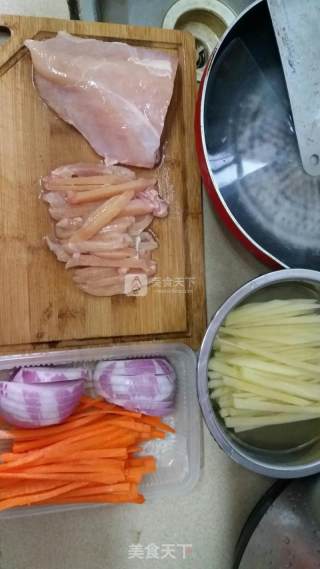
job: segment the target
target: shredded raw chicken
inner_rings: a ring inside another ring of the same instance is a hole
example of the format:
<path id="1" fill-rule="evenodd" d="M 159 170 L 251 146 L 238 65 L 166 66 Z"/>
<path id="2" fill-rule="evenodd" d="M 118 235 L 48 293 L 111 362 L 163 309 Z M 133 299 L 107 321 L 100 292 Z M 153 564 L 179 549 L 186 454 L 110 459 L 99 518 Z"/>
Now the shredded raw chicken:
<path id="1" fill-rule="evenodd" d="M 45 237 L 48 247 L 56 256 L 58 260 L 65 263 L 66 269 L 72 269 L 74 282 L 83 292 L 96 296 L 108 296 L 133 293 L 128 283 L 132 283 L 135 291 L 141 287 L 152 283 L 156 272 L 156 264 L 152 257 L 152 251 L 158 248 L 158 242 L 154 234 L 148 230 L 154 217 L 165 217 L 168 213 L 168 204 L 159 196 L 156 177 L 141 178 L 127 168 L 119 166 L 108 167 L 103 164 L 81 164 L 61 166 L 42 179 L 42 198 L 49 206 L 49 212 L 55 223 L 54 235 Z"/>

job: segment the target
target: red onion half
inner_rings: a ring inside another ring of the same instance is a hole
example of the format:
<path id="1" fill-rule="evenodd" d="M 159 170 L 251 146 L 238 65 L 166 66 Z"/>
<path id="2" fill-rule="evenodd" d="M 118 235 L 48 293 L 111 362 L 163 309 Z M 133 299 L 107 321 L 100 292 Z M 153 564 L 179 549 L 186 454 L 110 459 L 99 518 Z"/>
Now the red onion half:
<path id="1" fill-rule="evenodd" d="M 76 367 L 48 366 L 46 367 L 30 367 L 20 368 L 14 375 L 12 380 L 15 382 L 31 384 L 40 383 L 49 383 L 65 381 L 85 380 L 89 380 L 89 371 L 82 367 Z"/>
<path id="2" fill-rule="evenodd" d="M 96 366 L 94 373 L 94 383 L 97 393 L 103 397 L 108 401 L 121 406 L 129 410 L 135 410 L 146 414 L 164 416 L 173 412 L 176 387 L 176 378 L 174 370 L 167 360 L 163 358 L 150 358 L 146 359 L 138 359 L 101 362 Z"/>
<path id="3" fill-rule="evenodd" d="M 84 381 L 80 379 L 71 382 L 67 381 L 52 383 L 40 384 L 28 384 L 4 381 L 0 383 L 0 413 L 1 417 L 14 426 L 33 428 L 57 424 L 61 423 L 70 416 L 78 404 L 83 393 L 84 385 Z"/>

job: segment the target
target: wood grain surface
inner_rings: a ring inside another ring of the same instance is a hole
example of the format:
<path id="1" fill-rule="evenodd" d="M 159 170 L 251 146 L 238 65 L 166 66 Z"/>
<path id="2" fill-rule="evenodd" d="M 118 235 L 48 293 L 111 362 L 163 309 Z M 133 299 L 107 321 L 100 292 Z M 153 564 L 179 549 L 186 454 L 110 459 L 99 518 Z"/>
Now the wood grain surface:
<path id="1" fill-rule="evenodd" d="M 202 206 L 200 180 L 194 147 L 193 118 L 196 92 L 193 37 L 177 31 L 118 25 L 11 16 L 0 16 L 0 25 L 11 29 L 11 38 L 0 47 L 0 311 L 0 353 L 6 353 L 117 342 L 144 339 L 178 339 L 198 348 L 205 327 L 205 308 Z M 31 57 L 23 44 L 26 38 L 45 39 L 60 30 L 96 39 L 126 41 L 132 44 L 173 51 L 178 54 L 179 64 L 173 96 L 167 117 L 163 139 L 163 158 L 158 170 L 160 192 L 171 204 L 168 218 L 155 221 L 152 226 L 161 244 L 154 256 L 158 262 L 158 279 L 144 297 L 127 297 L 97 298 L 86 295 L 76 288 L 68 272 L 48 250 L 43 237 L 50 232 L 50 220 L 46 205 L 39 198 L 39 179 L 58 165 L 81 161 L 96 162 L 99 158 L 81 135 L 46 106 L 33 86 Z"/>

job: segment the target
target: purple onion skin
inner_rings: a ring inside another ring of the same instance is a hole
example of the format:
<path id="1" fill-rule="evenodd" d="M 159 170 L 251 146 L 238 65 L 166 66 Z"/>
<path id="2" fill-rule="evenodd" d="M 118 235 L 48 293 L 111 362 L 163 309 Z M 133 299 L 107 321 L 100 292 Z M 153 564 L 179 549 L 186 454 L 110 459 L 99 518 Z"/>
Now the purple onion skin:
<path id="1" fill-rule="evenodd" d="M 59 424 L 66 420 L 72 413 L 78 405 L 84 389 L 84 380 L 76 380 L 57 383 L 29 384 L 8 382 L 0 382 L 0 416 L 12 425 L 20 427 L 34 428 L 52 425 Z"/>
<path id="2" fill-rule="evenodd" d="M 107 362 L 99 362 L 94 373 L 94 380 L 97 392 L 100 395 L 110 402 L 130 410 L 156 416 L 164 416 L 170 414 L 174 411 L 174 405 L 176 386 L 176 382 L 175 373 L 171 365 L 164 358 L 148 358 L 150 359 L 122 360 Z"/>
<path id="3" fill-rule="evenodd" d="M 21 368 L 15 372 L 11 380 L 15 382 L 30 384 L 47 383 L 52 383 L 81 380 L 89 380 L 89 372 L 84 368 L 59 367 L 47 366 L 49 367 L 40 366 L 38 367 L 31 367 Z"/>
<path id="4" fill-rule="evenodd" d="M 132 406 L 129 404 L 124 406 L 122 402 L 122 406 L 131 411 L 135 411 L 141 413 L 152 416 L 158 416 L 162 417 L 173 414 L 174 412 L 174 406 L 164 407 L 159 406 L 153 409 L 151 409 L 146 406 Z"/>
<path id="5" fill-rule="evenodd" d="M 169 362 L 164 358 L 139 358 L 135 359 L 107 361 L 102 361 L 96 366 L 96 370 L 101 372 L 102 370 L 111 372 L 117 375 L 127 375 L 127 376 L 144 374 L 145 373 L 157 375 L 166 375 L 174 380 L 176 376 L 173 368 Z"/>
<path id="6" fill-rule="evenodd" d="M 39 417 L 31 422 L 18 418 L 15 414 L 3 411 L 1 411 L 1 418 L 5 420 L 9 424 L 16 427 L 22 428 L 35 429 L 43 427 L 48 426 L 58 425 L 64 422 L 73 412 L 77 406 L 77 404 L 71 408 L 69 412 L 63 414 L 52 418 L 42 419 L 42 417 Z"/>

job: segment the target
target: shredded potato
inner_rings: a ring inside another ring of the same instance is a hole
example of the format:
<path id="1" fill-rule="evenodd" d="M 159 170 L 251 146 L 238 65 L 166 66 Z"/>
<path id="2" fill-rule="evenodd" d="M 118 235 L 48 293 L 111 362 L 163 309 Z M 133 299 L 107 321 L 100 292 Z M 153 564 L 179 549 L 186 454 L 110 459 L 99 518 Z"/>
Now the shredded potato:
<path id="1" fill-rule="evenodd" d="M 310 299 L 289 299 L 247 304 L 234 310 L 229 314 L 220 330 L 213 347 L 213 354 L 208 363 L 208 386 L 211 399 L 216 402 L 226 426 L 240 432 L 267 426 L 302 421 L 320 417 L 320 302 Z"/>

